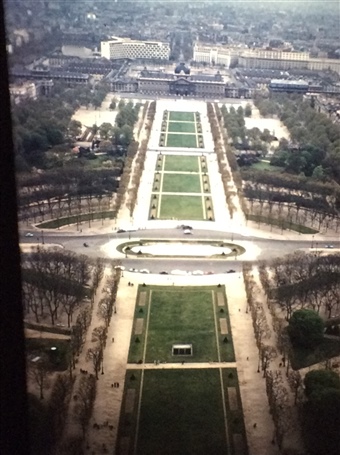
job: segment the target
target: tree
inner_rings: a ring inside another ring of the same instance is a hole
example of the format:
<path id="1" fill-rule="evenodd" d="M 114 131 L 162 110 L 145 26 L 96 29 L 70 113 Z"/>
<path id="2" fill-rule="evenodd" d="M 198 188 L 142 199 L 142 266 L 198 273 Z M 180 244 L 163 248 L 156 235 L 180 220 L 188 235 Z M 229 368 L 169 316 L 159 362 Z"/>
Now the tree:
<path id="1" fill-rule="evenodd" d="M 340 380 L 339 376 L 335 371 L 327 370 L 315 370 L 307 373 L 304 380 L 305 388 L 305 393 L 308 398 L 311 394 L 321 389 L 329 388 L 340 389 Z"/>
<path id="2" fill-rule="evenodd" d="M 111 102 L 109 106 L 110 111 L 111 110 L 115 110 L 117 105 L 117 100 L 116 98 L 112 98 Z"/>
<path id="3" fill-rule="evenodd" d="M 248 102 L 245 107 L 244 113 L 245 117 L 251 117 L 252 113 L 252 108 L 250 104 Z"/>
<path id="4" fill-rule="evenodd" d="M 99 129 L 100 137 L 105 140 L 108 140 L 111 134 L 112 129 L 113 127 L 111 123 L 106 122 L 102 124 Z"/>
<path id="5" fill-rule="evenodd" d="M 40 399 L 44 399 L 44 390 L 48 385 L 48 377 L 50 373 L 48 367 L 46 358 L 41 357 L 38 361 L 29 363 L 29 376 L 36 384 L 39 388 L 40 395 Z"/>
<path id="6" fill-rule="evenodd" d="M 322 371 L 316 371 L 308 372 L 305 377 L 306 393 L 308 400 L 303 409 L 304 429 L 307 447 L 312 455 L 338 455 L 340 443 L 340 387 L 338 375 L 334 372 L 324 370 Z"/>
<path id="7" fill-rule="evenodd" d="M 109 296 L 100 300 L 98 307 L 98 316 L 104 320 L 106 327 L 110 326 L 109 325 L 112 314 L 113 307 L 114 303 L 110 297 Z"/>
<path id="8" fill-rule="evenodd" d="M 78 387 L 76 396 L 77 398 L 77 403 L 74 409 L 76 418 L 82 428 L 83 438 L 85 438 L 86 428 L 90 419 L 96 394 L 96 382 L 93 375 L 85 375 L 80 378 L 79 387 Z"/>
<path id="9" fill-rule="evenodd" d="M 98 341 L 101 349 L 103 350 L 105 348 L 107 335 L 107 327 L 103 326 L 99 326 L 99 327 L 94 328 L 92 334 L 92 341 Z"/>
<path id="10" fill-rule="evenodd" d="M 125 107 L 125 101 L 122 99 L 121 98 L 118 104 L 118 109 L 120 110 Z"/>
<path id="11" fill-rule="evenodd" d="M 76 137 L 80 135 L 82 130 L 82 126 L 81 122 L 73 119 L 74 120 L 71 120 L 69 127 L 69 133 L 72 137 Z"/>
<path id="12" fill-rule="evenodd" d="M 308 348 L 315 348 L 321 342 L 323 338 L 324 324 L 322 319 L 315 311 L 307 309 L 302 309 L 294 312 L 292 316 L 289 321 L 288 332 L 291 339 L 293 345 Z"/>
<path id="13" fill-rule="evenodd" d="M 300 390 L 303 383 L 303 381 L 299 371 L 294 371 L 294 370 L 289 372 L 288 377 L 288 381 L 292 390 L 294 391 L 294 403 L 296 406 L 297 402 L 298 396 Z"/>
<path id="14" fill-rule="evenodd" d="M 103 352 L 101 347 L 99 345 L 93 348 L 89 348 L 86 355 L 86 359 L 87 361 L 91 360 L 95 374 L 96 379 L 98 380 L 98 373 L 100 369 L 102 361 L 103 356 Z"/>

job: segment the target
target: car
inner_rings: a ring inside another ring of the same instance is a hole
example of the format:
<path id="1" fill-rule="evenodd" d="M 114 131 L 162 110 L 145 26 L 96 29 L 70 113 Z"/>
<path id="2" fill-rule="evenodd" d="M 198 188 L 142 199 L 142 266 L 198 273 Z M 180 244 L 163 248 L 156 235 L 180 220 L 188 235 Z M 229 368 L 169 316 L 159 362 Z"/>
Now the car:
<path id="1" fill-rule="evenodd" d="M 141 273 L 149 274 L 151 272 L 147 269 L 141 269 L 140 272 Z"/>
<path id="2" fill-rule="evenodd" d="M 183 225 L 181 226 L 183 230 L 192 230 L 193 229 L 192 226 L 187 225 Z"/>
<path id="3" fill-rule="evenodd" d="M 117 233 L 124 233 L 127 232 L 123 229 L 119 229 L 118 228 Z"/>
<path id="4" fill-rule="evenodd" d="M 165 271 L 161 271 L 160 274 L 164 275 L 168 275 L 168 272 Z"/>
<path id="5" fill-rule="evenodd" d="M 32 237 L 35 235 L 33 233 L 29 232 L 25 234 L 25 237 Z"/>
<path id="6" fill-rule="evenodd" d="M 200 270 L 194 270 L 192 273 L 192 275 L 204 275 L 204 272 Z"/>
<path id="7" fill-rule="evenodd" d="M 236 273 L 236 271 L 232 269 L 230 269 L 225 273 Z"/>
<path id="8" fill-rule="evenodd" d="M 85 247 L 86 247 L 90 246 L 86 243 L 83 243 L 84 248 Z"/>
<path id="9" fill-rule="evenodd" d="M 190 229 L 186 229 L 182 232 L 186 235 L 188 235 L 192 234 L 192 231 Z"/>
<path id="10" fill-rule="evenodd" d="M 332 245 L 327 245 L 324 247 L 328 248 L 332 248 L 331 249 L 335 247 Z"/>

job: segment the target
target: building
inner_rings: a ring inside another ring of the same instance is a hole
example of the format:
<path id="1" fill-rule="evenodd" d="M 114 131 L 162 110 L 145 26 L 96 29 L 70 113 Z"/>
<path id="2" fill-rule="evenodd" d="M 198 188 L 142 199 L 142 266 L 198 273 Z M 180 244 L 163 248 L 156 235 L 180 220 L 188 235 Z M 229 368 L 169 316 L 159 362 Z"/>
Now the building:
<path id="1" fill-rule="evenodd" d="M 10 72 L 10 80 L 45 80 L 62 81 L 72 85 L 84 84 L 88 84 L 89 80 L 89 75 L 87 74 L 75 73 L 67 71 L 57 70 L 44 69 L 40 68 L 36 68 L 32 70 L 24 69 L 12 69 Z"/>
<path id="2" fill-rule="evenodd" d="M 228 68 L 231 65 L 236 65 L 242 68 L 249 69 L 269 69 L 278 70 L 301 69 L 319 71 L 326 71 L 330 70 L 340 74 L 340 59 L 317 58 L 311 57 L 308 52 L 304 52 L 290 51 L 278 49 L 265 49 L 259 48 L 253 49 L 237 47 L 223 46 L 218 47 L 214 46 L 205 46 L 195 43 L 193 53 L 193 61 L 198 62 L 205 63 L 209 65 L 224 65 Z"/>
<path id="3" fill-rule="evenodd" d="M 247 88 L 232 87 L 228 85 L 218 70 L 215 74 L 191 74 L 190 68 L 181 63 L 176 66 L 173 73 L 160 70 L 149 70 L 145 67 L 136 78 L 121 77 L 114 79 L 112 83 L 112 90 L 122 92 L 136 92 L 147 95 L 161 95 L 184 96 L 213 99 L 220 99 L 227 96 L 236 98 L 243 97 L 247 98 L 251 97 L 251 91 Z"/>
<path id="4" fill-rule="evenodd" d="M 170 47 L 169 43 L 154 41 L 140 41 L 127 38 L 112 37 L 112 40 L 101 42 L 101 56 L 109 60 L 120 59 L 146 59 L 169 60 L 170 54 Z"/>
<path id="5" fill-rule="evenodd" d="M 234 57 L 234 52 L 230 48 L 222 47 L 209 47 L 200 45 L 196 43 L 193 49 L 193 59 L 195 62 L 208 64 L 209 66 L 218 65 L 223 65 L 229 68 L 233 55 Z"/>
<path id="6" fill-rule="evenodd" d="M 309 91 L 309 86 L 308 82 L 302 80 L 298 80 L 294 81 L 295 80 L 272 79 L 268 86 L 268 87 L 271 92 L 277 92 L 296 93 L 300 93 L 305 94 Z"/>

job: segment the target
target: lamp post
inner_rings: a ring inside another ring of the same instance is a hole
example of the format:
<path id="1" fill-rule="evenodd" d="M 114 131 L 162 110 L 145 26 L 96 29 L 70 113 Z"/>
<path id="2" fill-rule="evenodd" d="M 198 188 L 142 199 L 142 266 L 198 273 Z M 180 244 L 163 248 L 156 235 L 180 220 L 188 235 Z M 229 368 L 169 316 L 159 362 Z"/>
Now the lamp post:
<path id="1" fill-rule="evenodd" d="M 41 230 L 42 242 L 42 244 L 45 244 L 44 239 L 44 234 L 43 230 Z"/>

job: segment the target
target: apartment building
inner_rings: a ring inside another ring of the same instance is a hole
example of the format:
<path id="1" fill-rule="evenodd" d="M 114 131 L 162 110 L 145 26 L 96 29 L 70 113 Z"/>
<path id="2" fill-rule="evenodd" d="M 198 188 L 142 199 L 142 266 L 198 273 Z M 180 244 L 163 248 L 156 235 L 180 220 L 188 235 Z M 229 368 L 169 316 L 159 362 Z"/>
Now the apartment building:
<path id="1" fill-rule="evenodd" d="M 112 37 L 112 40 L 101 42 L 101 56 L 109 60 L 120 59 L 150 59 L 169 60 L 170 54 L 170 47 L 169 43 L 154 41 L 143 41 L 133 40 L 126 38 Z"/>

